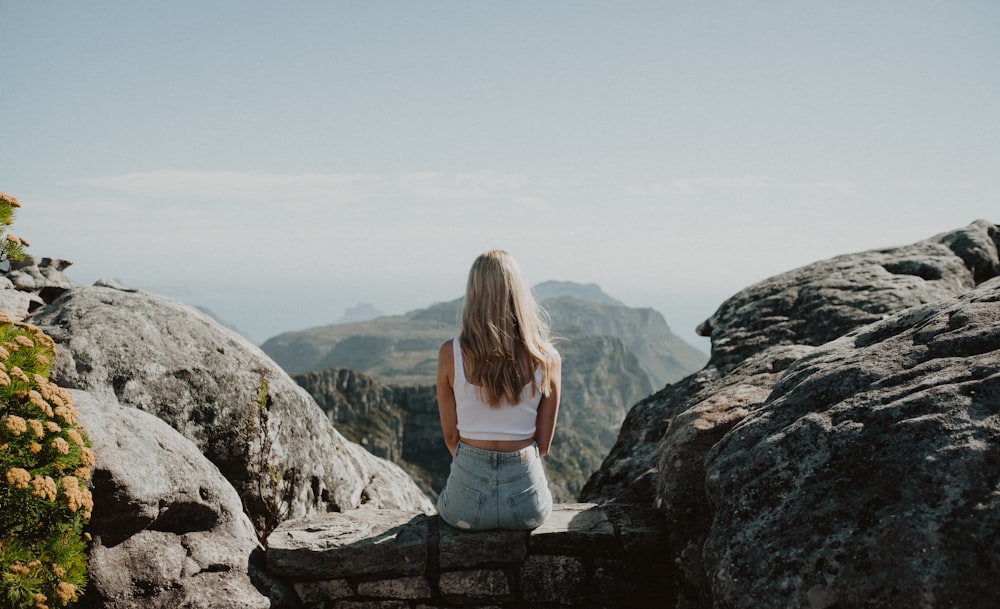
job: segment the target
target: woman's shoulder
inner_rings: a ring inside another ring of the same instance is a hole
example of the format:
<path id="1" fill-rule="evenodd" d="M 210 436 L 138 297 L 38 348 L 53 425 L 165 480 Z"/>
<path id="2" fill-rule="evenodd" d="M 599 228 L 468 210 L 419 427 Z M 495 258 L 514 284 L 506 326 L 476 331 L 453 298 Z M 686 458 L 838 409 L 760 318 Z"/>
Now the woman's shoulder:
<path id="1" fill-rule="evenodd" d="M 458 339 L 452 338 L 445 341 L 440 345 L 439 350 L 439 357 L 444 357 L 446 356 L 453 359 L 454 349 L 454 342 Z"/>

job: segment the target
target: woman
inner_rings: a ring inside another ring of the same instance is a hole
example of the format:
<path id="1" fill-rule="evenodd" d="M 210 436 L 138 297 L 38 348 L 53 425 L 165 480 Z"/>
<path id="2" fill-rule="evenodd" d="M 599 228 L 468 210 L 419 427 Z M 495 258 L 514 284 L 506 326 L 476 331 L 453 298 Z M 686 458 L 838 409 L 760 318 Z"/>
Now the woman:
<path id="1" fill-rule="evenodd" d="M 560 399 L 561 359 L 549 340 L 544 314 L 533 298 L 514 259 L 504 250 L 486 251 L 474 261 L 468 277 L 460 335 L 440 347 L 437 378 L 437 397 L 445 443 L 453 456 L 449 478 L 438 499 L 438 511 L 442 519 L 456 528 L 468 530 L 508 529 L 527 530 L 539 527 L 552 510 L 552 500 L 540 459 L 550 451 Z"/>

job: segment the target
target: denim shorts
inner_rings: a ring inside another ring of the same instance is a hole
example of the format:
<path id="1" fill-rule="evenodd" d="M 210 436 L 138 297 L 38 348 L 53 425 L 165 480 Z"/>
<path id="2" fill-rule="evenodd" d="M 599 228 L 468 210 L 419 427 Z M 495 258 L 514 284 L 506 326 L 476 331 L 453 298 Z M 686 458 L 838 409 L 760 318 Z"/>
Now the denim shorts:
<path id="1" fill-rule="evenodd" d="M 452 462 L 448 479 L 438 498 L 437 506 L 440 517 L 451 526 L 465 530 L 488 530 L 493 529 L 530 530 L 540 526 L 552 511 L 552 499 L 536 444 L 514 452 L 495 452 L 476 448 L 460 442 Z"/>

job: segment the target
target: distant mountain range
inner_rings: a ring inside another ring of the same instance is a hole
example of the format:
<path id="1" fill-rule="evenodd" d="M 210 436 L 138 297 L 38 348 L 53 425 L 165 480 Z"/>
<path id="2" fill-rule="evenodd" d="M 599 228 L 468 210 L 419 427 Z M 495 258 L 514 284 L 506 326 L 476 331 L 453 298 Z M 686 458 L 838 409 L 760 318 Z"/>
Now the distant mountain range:
<path id="1" fill-rule="evenodd" d="M 435 497 L 447 474 L 448 456 L 440 436 L 434 392 L 438 349 L 442 342 L 458 334 L 462 298 L 399 315 L 290 332 L 272 337 L 261 348 L 314 397 L 341 433 L 375 453 L 403 465 L 428 494 Z M 611 448 L 629 408 L 650 393 L 703 367 L 708 357 L 673 334 L 661 314 L 652 309 L 628 307 L 602 292 L 598 286 L 550 281 L 534 287 L 534 293 L 551 318 L 556 345 L 563 359 L 562 402 L 553 450 L 545 462 L 556 499 L 571 502 Z"/>
<path id="2" fill-rule="evenodd" d="M 284 369 L 291 374 L 335 368 L 349 368 L 388 384 L 434 384 L 438 349 L 443 341 L 457 334 L 463 298 L 459 298 L 402 314 L 322 326 L 279 334 L 263 342 L 262 349 Z M 532 289 L 536 297 L 549 314 L 560 351 L 570 342 L 588 336 L 605 336 L 619 339 L 638 359 L 653 388 L 678 380 L 704 365 L 709 357 L 673 334 L 662 315 L 651 308 L 631 308 L 604 293 L 597 285 L 550 281 L 539 284 Z M 374 310 L 368 304 L 350 309 L 345 318 Z"/>

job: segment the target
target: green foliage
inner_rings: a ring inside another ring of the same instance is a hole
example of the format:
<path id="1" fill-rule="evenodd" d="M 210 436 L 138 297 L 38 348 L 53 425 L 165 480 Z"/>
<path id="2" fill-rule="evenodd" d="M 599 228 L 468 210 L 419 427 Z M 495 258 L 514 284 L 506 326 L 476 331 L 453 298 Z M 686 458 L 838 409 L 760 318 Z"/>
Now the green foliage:
<path id="1" fill-rule="evenodd" d="M 12 224 L 14 217 L 14 209 L 21 207 L 16 198 L 6 193 L 0 192 L 0 238 L 0 262 L 8 260 L 22 260 L 24 257 L 24 247 L 29 246 L 28 242 L 11 234 L 4 235 L 7 226 Z"/>
<path id="2" fill-rule="evenodd" d="M 296 467 L 284 469 L 276 465 L 269 426 L 270 410 L 272 403 L 268 378 L 268 370 L 260 368 L 254 402 L 250 407 L 243 429 L 243 437 L 250 463 L 250 470 L 256 481 L 256 489 L 240 493 L 244 509 L 254 526 L 261 543 L 266 545 L 267 536 L 288 516 L 299 477 Z"/>
<path id="3" fill-rule="evenodd" d="M 62 606 L 76 598 L 85 587 L 87 563 L 83 527 L 90 518 L 93 502 L 87 486 L 95 460 L 89 441 L 78 424 L 70 393 L 47 380 L 55 346 L 40 329 L 0 317 L 0 481 L 0 604 L 6 607 Z"/>
<path id="4" fill-rule="evenodd" d="M 54 342 L 37 327 L 13 321 L 0 313 L 0 607 L 41 609 L 62 606 L 77 599 L 86 586 L 87 550 L 83 527 L 90 517 L 94 502 L 87 487 L 95 460 L 90 443 L 78 422 L 71 395 L 48 379 L 55 353 Z M 17 200 L 0 192 L 0 225 L 8 225 Z M 9 256 L 13 249 L 0 247 L 0 256 Z M 13 243 L 9 235 L 3 243 Z"/>

